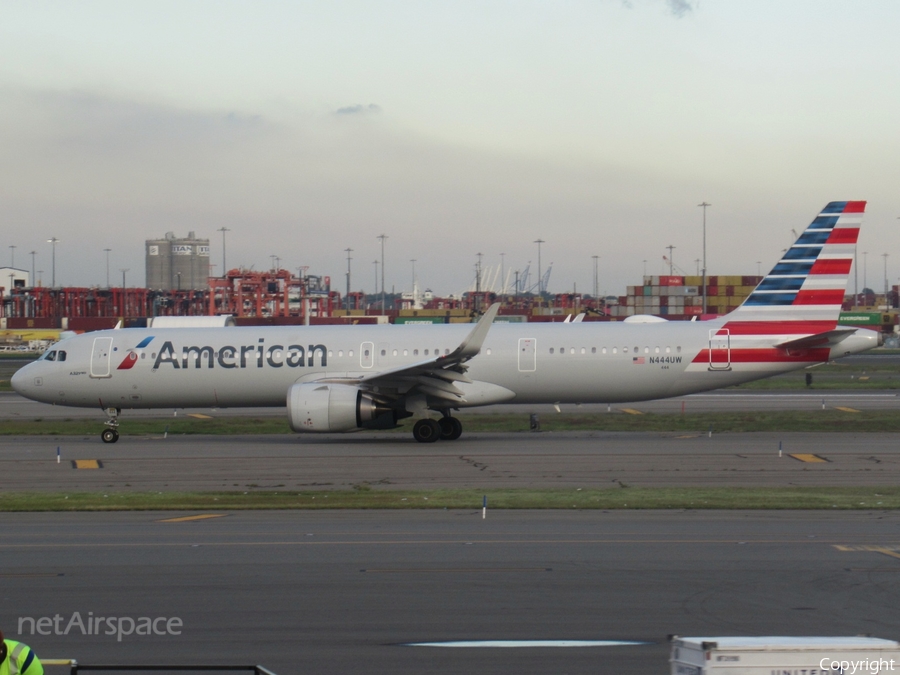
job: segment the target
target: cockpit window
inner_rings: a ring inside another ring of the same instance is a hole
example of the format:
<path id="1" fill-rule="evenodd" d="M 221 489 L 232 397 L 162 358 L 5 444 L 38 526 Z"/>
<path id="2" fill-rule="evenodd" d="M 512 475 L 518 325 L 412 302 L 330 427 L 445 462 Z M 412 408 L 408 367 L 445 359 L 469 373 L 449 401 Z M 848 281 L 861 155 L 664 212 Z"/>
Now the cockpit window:
<path id="1" fill-rule="evenodd" d="M 45 353 L 44 358 L 44 360 L 51 361 L 55 361 L 56 359 L 56 352 L 54 349 L 53 351 L 49 351 Z"/>
<path id="2" fill-rule="evenodd" d="M 57 352 L 57 361 L 62 362 L 66 360 L 67 353 L 61 350 Z"/>

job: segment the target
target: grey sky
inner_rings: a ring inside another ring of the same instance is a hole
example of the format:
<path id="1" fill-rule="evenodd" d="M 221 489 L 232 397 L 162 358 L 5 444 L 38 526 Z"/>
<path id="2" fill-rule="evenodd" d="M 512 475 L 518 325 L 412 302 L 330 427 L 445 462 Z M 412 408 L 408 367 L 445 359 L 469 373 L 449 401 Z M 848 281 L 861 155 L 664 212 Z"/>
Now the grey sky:
<path id="1" fill-rule="evenodd" d="M 700 251 L 700 201 L 709 200 L 709 267 L 712 274 L 754 274 L 761 259 L 764 271 L 825 202 L 837 199 L 870 200 L 859 250 L 869 250 L 869 285 L 881 287 L 883 252 L 888 252 L 891 284 L 900 268 L 898 204 L 900 91 L 899 4 L 888 2 L 611 0 L 561 3 L 488 2 L 0 2 L 0 263 L 8 264 L 9 244 L 16 244 L 16 266 L 30 268 L 30 249 L 49 284 L 50 236 L 58 236 L 57 281 L 69 285 L 104 284 L 106 246 L 113 270 L 129 267 L 129 283 L 143 283 L 143 239 L 192 230 L 212 240 L 212 263 L 221 266 L 220 226 L 230 227 L 228 264 L 268 268 L 273 253 L 287 266 L 333 276 L 334 287 L 344 289 L 345 247 L 353 248 L 354 287 L 372 291 L 379 233 L 387 233 L 387 285 L 408 290 L 412 257 L 422 284 L 446 295 L 469 285 L 477 252 L 495 266 L 505 252 L 507 269 L 537 267 L 535 238 L 545 239 L 542 260 L 555 265 L 550 291 L 592 288 L 592 255 L 600 255 L 601 289 L 616 294 L 639 282 L 645 258 L 649 274 L 664 273 L 665 245 L 675 245 L 674 262 L 692 274 Z"/>

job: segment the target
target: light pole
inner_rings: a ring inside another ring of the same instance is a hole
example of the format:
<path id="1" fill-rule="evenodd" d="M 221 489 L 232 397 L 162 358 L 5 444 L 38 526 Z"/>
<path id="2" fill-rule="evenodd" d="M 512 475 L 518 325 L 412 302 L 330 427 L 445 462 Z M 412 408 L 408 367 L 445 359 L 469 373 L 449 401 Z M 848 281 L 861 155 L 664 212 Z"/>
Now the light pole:
<path id="1" fill-rule="evenodd" d="M 351 258 L 350 253 L 354 250 L 349 247 L 343 250 L 347 253 L 347 261 L 346 284 L 346 302 L 347 304 L 346 309 L 350 310 L 349 303 L 349 299 L 351 287 Z"/>
<path id="2" fill-rule="evenodd" d="M 885 308 L 886 312 L 889 308 L 888 293 L 888 284 L 887 267 L 887 263 L 888 253 L 883 253 L 882 256 L 884 260 L 884 288 Z"/>
<path id="3" fill-rule="evenodd" d="M 541 245 L 546 242 L 540 238 L 534 241 L 538 246 L 538 294 L 541 298 L 543 290 L 542 288 L 541 261 Z"/>
<path id="4" fill-rule="evenodd" d="M 704 201 L 697 206 L 703 208 L 703 237 L 702 244 L 703 248 L 702 252 L 703 256 L 702 263 L 702 280 L 703 290 L 702 313 L 707 314 L 707 280 L 706 282 L 707 272 L 706 243 L 706 214 L 707 208 L 712 205 Z"/>
<path id="5" fill-rule="evenodd" d="M 599 286 L 598 265 L 599 255 L 593 255 L 592 258 L 594 262 L 593 277 L 593 296 L 596 301 L 599 295 Z"/>
<path id="6" fill-rule="evenodd" d="M 222 232 L 223 248 L 222 254 L 223 258 L 222 270 L 223 272 L 222 276 L 223 278 L 227 275 L 226 260 L 226 232 L 230 231 L 230 229 L 223 226 L 216 231 Z"/>
<path id="7" fill-rule="evenodd" d="M 389 237 L 385 234 L 382 234 L 375 237 L 381 241 L 381 276 L 382 314 L 384 314 L 386 309 L 385 296 L 385 271 L 384 242 Z"/>
<path id="8" fill-rule="evenodd" d="M 55 279 L 55 249 L 56 245 L 60 240 L 55 237 L 48 239 L 47 242 L 52 244 L 52 283 L 51 288 L 56 288 Z"/>
<path id="9" fill-rule="evenodd" d="M 647 266 L 646 268 L 647 260 L 645 259 L 642 260 L 643 266 L 643 277 L 647 277 Z M 644 280 L 642 280 L 642 283 L 644 283 Z"/>
<path id="10" fill-rule="evenodd" d="M 416 282 L 415 265 L 417 259 L 411 259 L 412 277 L 413 292 L 415 297 Z"/>
<path id="11" fill-rule="evenodd" d="M 867 281 L 867 256 L 868 252 L 864 251 L 863 253 L 864 265 L 864 283 L 863 281 L 864 292 L 868 288 Z"/>
<path id="12" fill-rule="evenodd" d="M 126 277 L 126 273 L 131 268 L 120 268 L 122 275 L 122 316 L 128 316 L 127 309 Z"/>
<path id="13" fill-rule="evenodd" d="M 669 252 L 669 258 L 670 276 L 674 275 L 673 274 L 673 270 L 674 266 L 673 261 L 673 251 L 676 247 L 672 245 L 668 245 L 670 246 L 665 247 Z"/>
<path id="14" fill-rule="evenodd" d="M 32 258 L 32 266 L 31 287 L 35 287 L 36 283 L 35 268 L 35 259 L 36 251 L 32 250 L 30 254 Z"/>
<path id="15" fill-rule="evenodd" d="M 109 254 L 111 251 L 110 247 L 103 249 L 106 254 L 106 286 L 108 290 L 110 287 L 110 281 L 109 258 Z"/>

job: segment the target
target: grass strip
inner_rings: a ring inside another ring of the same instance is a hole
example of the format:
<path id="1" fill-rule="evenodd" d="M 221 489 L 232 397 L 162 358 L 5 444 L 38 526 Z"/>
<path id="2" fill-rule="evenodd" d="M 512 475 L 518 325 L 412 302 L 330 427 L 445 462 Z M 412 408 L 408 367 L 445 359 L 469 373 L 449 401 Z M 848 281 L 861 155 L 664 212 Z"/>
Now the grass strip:
<path id="1" fill-rule="evenodd" d="M 169 493 L 110 492 L 104 493 L 5 493 L 0 496 L 0 512 L 121 511 L 269 510 L 378 509 L 480 509 L 485 495 L 490 509 L 560 509 L 623 510 L 667 509 L 772 510 L 888 510 L 900 508 L 900 487 L 723 488 L 634 488 L 630 487 L 567 489 L 542 489 L 401 491 L 376 489 L 361 485 L 351 490 Z"/>
<path id="2" fill-rule="evenodd" d="M 830 408 L 825 410 L 700 413 L 649 413 L 641 415 L 628 415 L 621 412 L 541 414 L 542 432 L 583 431 L 626 432 L 632 431 L 657 432 L 706 433 L 711 429 L 717 433 L 772 432 L 900 432 L 900 415 L 890 410 L 850 412 Z M 122 435 L 160 437 L 167 432 L 172 435 L 259 435 L 292 433 L 285 416 L 194 418 L 129 418 L 124 416 L 118 429 Z M 103 428 L 102 421 L 80 418 L 38 419 L 32 420 L 5 420 L 0 426 L 0 436 L 97 436 Z M 524 412 L 505 414 L 459 414 L 466 433 L 481 432 L 525 432 L 529 430 L 529 414 Z M 398 432 L 409 433 L 413 422 L 405 419 Z"/>

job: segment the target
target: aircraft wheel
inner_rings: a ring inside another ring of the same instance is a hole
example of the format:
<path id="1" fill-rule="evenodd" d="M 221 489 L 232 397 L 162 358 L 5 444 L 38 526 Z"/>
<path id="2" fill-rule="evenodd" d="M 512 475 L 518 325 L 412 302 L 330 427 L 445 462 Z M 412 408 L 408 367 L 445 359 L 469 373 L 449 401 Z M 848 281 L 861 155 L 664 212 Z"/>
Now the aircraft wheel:
<path id="1" fill-rule="evenodd" d="M 462 433 L 462 424 L 457 418 L 451 417 L 442 417 L 439 421 L 441 431 L 440 436 L 440 440 L 450 440 L 450 441 L 458 439 Z"/>
<path id="2" fill-rule="evenodd" d="M 415 440 L 422 443 L 429 443 L 436 442 L 441 435 L 441 428 L 438 422 L 432 419 L 421 419 L 414 424 L 413 433 Z"/>
<path id="3" fill-rule="evenodd" d="M 106 429 L 101 433 L 101 438 L 104 443 L 114 443 L 118 441 L 119 435 L 117 431 L 113 429 Z"/>

